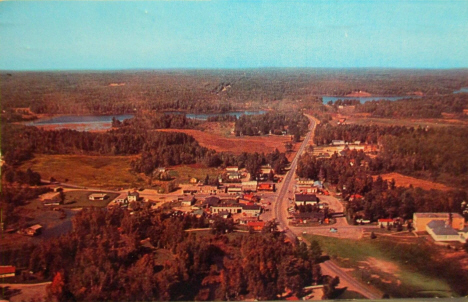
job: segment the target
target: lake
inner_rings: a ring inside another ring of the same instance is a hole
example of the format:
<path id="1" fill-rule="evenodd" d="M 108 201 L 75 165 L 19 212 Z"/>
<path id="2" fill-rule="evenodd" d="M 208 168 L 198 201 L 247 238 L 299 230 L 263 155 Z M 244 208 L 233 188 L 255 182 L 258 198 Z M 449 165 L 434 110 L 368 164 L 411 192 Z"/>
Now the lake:
<path id="1" fill-rule="evenodd" d="M 112 117 L 114 117 L 122 122 L 125 119 L 129 119 L 134 116 L 130 114 L 125 114 L 123 115 L 98 115 L 83 116 L 75 115 L 66 115 L 43 119 L 36 120 L 32 122 L 27 123 L 26 125 L 31 126 L 35 126 L 50 130 L 67 129 L 71 129 L 79 131 L 92 131 L 107 130 L 111 128 Z"/>
<path id="2" fill-rule="evenodd" d="M 235 116 L 238 118 L 242 115 L 255 115 L 264 114 L 267 112 L 265 111 L 260 110 L 258 111 L 239 111 L 223 113 L 184 113 L 186 112 L 175 111 L 165 112 L 165 114 L 185 114 L 187 118 L 194 119 L 202 120 L 206 120 L 210 117 L 223 116 Z"/>
<path id="3" fill-rule="evenodd" d="M 323 102 L 323 104 L 327 104 L 330 101 L 334 102 L 338 100 L 359 100 L 361 104 L 369 101 L 386 100 L 393 101 L 403 99 L 416 98 L 420 98 L 420 96 L 377 96 L 361 97 L 331 96 L 322 96 Z"/>

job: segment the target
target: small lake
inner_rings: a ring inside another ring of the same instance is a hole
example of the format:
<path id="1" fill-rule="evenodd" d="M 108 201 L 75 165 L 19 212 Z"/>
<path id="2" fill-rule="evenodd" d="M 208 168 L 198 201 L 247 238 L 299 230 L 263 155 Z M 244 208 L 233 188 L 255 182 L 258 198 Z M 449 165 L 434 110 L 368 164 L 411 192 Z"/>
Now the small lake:
<path id="1" fill-rule="evenodd" d="M 265 111 L 260 110 L 258 111 L 239 111 L 223 113 L 188 113 L 177 111 L 173 111 L 165 112 L 165 114 L 185 114 L 187 118 L 201 120 L 206 120 L 210 117 L 223 116 L 236 116 L 236 118 L 238 118 L 243 115 L 257 115 L 264 114 L 267 112 Z"/>
<path id="2" fill-rule="evenodd" d="M 70 115 L 58 116 L 50 118 L 42 119 L 27 123 L 26 125 L 31 126 L 37 126 L 43 128 L 52 130 L 67 129 L 71 129 L 79 131 L 92 131 L 107 130 L 111 128 L 111 123 L 113 117 L 121 121 L 132 118 L 134 116 L 130 114 L 125 114 L 123 115 L 110 115 L 100 116 L 94 115 L 88 116 Z"/>
<path id="3" fill-rule="evenodd" d="M 330 101 L 335 102 L 338 100 L 359 100 L 361 104 L 370 101 L 386 100 L 393 101 L 403 99 L 416 98 L 420 98 L 420 96 L 377 96 L 361 97 L 331 96 L 322 96 L 323 102 L 323 104 L 327 104 Z"/>
<path id="4" fill-rule="evenodd" d="M 464 87 L 459 90 L 452 92 L 455 93 L 468 93 L 468 87 Z"/>

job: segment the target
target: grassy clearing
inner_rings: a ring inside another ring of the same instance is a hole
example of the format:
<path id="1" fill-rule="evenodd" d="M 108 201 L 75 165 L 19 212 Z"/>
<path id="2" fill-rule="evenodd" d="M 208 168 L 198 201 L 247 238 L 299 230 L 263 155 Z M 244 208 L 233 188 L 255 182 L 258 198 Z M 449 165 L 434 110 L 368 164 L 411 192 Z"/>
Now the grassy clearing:
<path id="1" fill-rule="evenodd" d="M 74 155 L 36 155 L 33 159 L 26 162 L 22 165 L 22 169 L 30 168 L 40 173 L 43 179 L 49 179 L 53 177 L 59 181 L 64 182 L 66 178 L 71 183 L 88 187 L 110 188 L 125 187 L 138 187 L 144 184 L 144 180 L 137 175 L 130 172 L 130 163 L 134 156 L 96 156 Z"/>
<path id="2" fill-rule="evenodd" d="M 189 183 L 190 179 L 194 177 L 201 181 L 205 181 L 206 175 L 208 175 L 210 179 L 215 179 L 224 172 L 220 169 L 216 168 L 207 168 L 201 165 L 193 164 L 195 165 L 183 165 L 171 167 L 169 171 L 169 175 L 174 178 L 180 183 Z"/>
<path id="3" fill-rule="evenodd" d="M 369 283 L 396 298 L 407 297 L 447 297 L 465 295 L 466 291 L 467 273 L 458 267 L 457 261 L 444 260 L 440 255 L 440 251 L 422 238 L 415 238 L 410 244 L 402 243 L 396 238 L 379 237 L 375 240 L 367 239 L 362 239 L 358 241 L 346 239 L 306 235 L 306 240 L 317 240 L 325 252 L 338 262 L 341 266 L 355 269 L 351 273 L 359 280 Z"/>
<path id="4" fill-rule="evenodd" d="M 88 196 L 94 193 L 100 193 L 98 192 L 93 192 L 77 190 L 78 191 L 71 191 L 65 192 L 65 197 L 64 204 L 60 207 L 70 208 L 93 207 L 91 206 L 98 207 L 105 207 L 111 201 L 116 198 L 120 194 L 112 193 L 106 193 L 109 197 L 104 200 L 89 200 Z M 53 198 L 58 199 L 58 195 Z"/>

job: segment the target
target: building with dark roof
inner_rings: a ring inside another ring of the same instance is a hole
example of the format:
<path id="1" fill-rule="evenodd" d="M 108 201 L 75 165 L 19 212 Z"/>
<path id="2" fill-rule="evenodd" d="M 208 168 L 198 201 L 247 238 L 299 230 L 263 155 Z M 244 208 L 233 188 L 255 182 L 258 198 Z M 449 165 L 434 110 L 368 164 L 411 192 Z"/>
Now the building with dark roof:
<path id="1" fill-rule="evenodd" d="M 431 220 L 426 226 L 426 230 L 432 238 L 436 241 L 460 241 L 460 234 L 450 225 L 444 221 L 440 220 Z"/>

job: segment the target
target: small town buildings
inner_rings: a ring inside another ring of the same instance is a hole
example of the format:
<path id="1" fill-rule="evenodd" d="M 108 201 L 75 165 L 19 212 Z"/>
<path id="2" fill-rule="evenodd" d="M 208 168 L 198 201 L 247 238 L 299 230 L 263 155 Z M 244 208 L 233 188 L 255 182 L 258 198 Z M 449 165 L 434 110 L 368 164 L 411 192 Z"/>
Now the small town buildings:
<path id="1" fill-rule="evenodd" d="M 316 195 L 314 194 L 306 194 L 300 193 L 302 194 L 295 194 L 294 200 L 296 205 L 298 206 L 302 205 L 306 205 L 310 204 L 311 205 L 315 205 L 319 203 L 319 201 Z"/>
<path id="2" fill-rule="evenodd" d="M 271 182 L 262 182 L 264 183 L 259 183 L 257 187 L 257 191 L 272 191 L 274 192 L 276 190 L 275 185 L 275 183 Z"/>
<path id="3" fill-rule="evenodd" d="M 297 185 L 315 185 L 315 184 L 314 180 L 309 179 L 305 178 L 301 178 L 297 179 Z"/>
<path id="4" fill-rule="evenodd" d="M 128 203 L 128 199 L 126 194 L 122 194 L 120 195 L 115 199 L 115 203 L 123 204 L 127 204 Z"/>
<path id="5" fill-rule="evenodd" d="M 231 195 L 241 194 L 242 192 L 242 186 L 238 184 L 239 185 L 228 185 L 226 189 L 226 193 L 230 194 Z"/>
<path id="6" fill-rule="evenodd" d="M 341 145 L 345 145 L 345 141 L 343 140 L 332 140 L 332 145 L 336 145 L 334 146 Z"/>
<path id="7" fill-rule="evenodd" d="M 128 200 L 128 202 L 132 202 L 140 200 L 139 199 L 139 193 L 135 191 L 136 192 L 128 192 L 127 198 Z"/>
<path id="8" fill-rule="evenodd" d="M 56 206 L 60 205 L 60 201 L 58 200 L 48 199 L 46 199 L 43 201 L 43 205 L 46 206 Z"/>
<path id="9" fill-rule="evenodd" d="M 242 191 L 245 192 L 255 192 L 257 191 L 257 187 L 258 183 L 257 181 L 244 181 L 246 182 L 242 182 Z"/>
<path id="10" fill-rule="evenodd" d="M 31 226 L 25 229 L 25 234 L 29 236 L 35 236 L 41 234 L 42 230 L 42 226 L 38 224 Z"/>
<path id="11" fill-rule="evenodd" d="M 318 188 L 316 186 L 310 185 L 302 185 L 298 184 L 297 186 L 296 184 L 295 191 L 298 193 L 305 193 L 314 194 L 318 192 Z"/>
<path id="12" fill-rule="evenodd" d="M 225 168 L 226 172 L 238 172 L 239 170 L 240 169 L 236 166 L 229 166 Z"/>
<path id="13" fill-rule="evenodd" d="M 205 198 L 206 199 L 202 202 L 202 206 L 207 207 L 217 206 L 219 204 L 220 200 L 219 198 L 214 196 L 212 196 Z"/>
<path id="14" fill-rule="evenodd" d="M 242 213 L 251 216 L 257 216 L 261 214 L 262 210 L 262 209 L 260 206 L 256 205 L 241 205 L 242 209 Z"/>
<path id="15" fill-rule="evenodd" d="M 211 211 L 214 215 L 215 214 L 226 211 L 227 212 L 233 214 L 242 213 L 243 208 L 242 207 L 241 205 L 236 205 L 232 204 L 230 205 L 225 205 L 213 206 L 211 207 Z"/>
<path id="16" fill-rule="evenodd" d="M 378 219 L 378 223 L 379 227 L 382 227 L 393 226 L 395 223 L 394 219 L 388 218 L 384 218 L 386 219 Z"/>
<path id="17" fill-rule="evenodd" d="M 244 216 L 235 220 L 235 221 L 241 225 L 246 225 L 250 222 L 254 222 L 259 221 L 259 217 L 257 216 Z"/>
<path id="18" fill-rule="evenodd" d="M 180 196 L 178 197 L 178 201 L 180 201 L 182 206 L 192 206 L 195 202 L 196 201 L 193 195 L 188 195 L 190 196 L 183 195 L 185 196 Z"/>
<path id="19" fill-rule="evenodd" d="M 197 186 L 192 185 L 190 186 L 184 186 L 182 190 L 182 193 L 185 194 L 195 194 L 199 192 L 200 188 L 201 187 Z"/>
<path id="20" fill-rule="evenodd" d="M 14 277 L 16 272 L 16 267 L 12 266 L 0 266 L 0 278 L 3 278 Z"/>
<path id="21" fill-rule="evenodd" d="M 413 226 L 416 231 L 426 231 L 426 227 L 428 223 L 434 220 L 439 220 L 447 222 L 451 219 L 451 223 L 448 223 L 452 228 L 460 230 L 464 228 L 464 217 L 457 213 L 413 213 Z"/>
<path id="22" fill-rule="evenodd" d="M 227 174 L 227 178 L 230 180 L 240 180 L 242 177 L 241 173 L 237 172 L 228 172 Z"/>
<path id="23" fill-rule="evenodd" d="M 109 196 L 105 193 L 93 193 L 89 195 L 88 199 L 91 200 L 104 200 L 108 198 Z"/>
<path id="24" fill-rule="evenodd" d="M 460 236 L 458 232 L 449 225 L 446 221 L 440 220 L 431 220 L 426 226 L 426 230 L 432 238 L 436 241 L 460 241 Z"/>
<path id="25" fill-rule="evenodd" d="M 204 185 L 199 188 L 200 193 L 209 194 L 217 194 L 218 192 L 218 187 L 216 186 L 206 185 Z"/>

